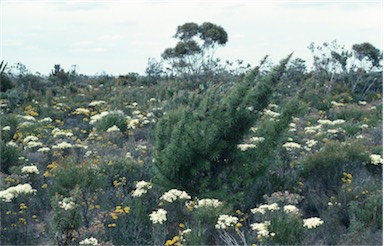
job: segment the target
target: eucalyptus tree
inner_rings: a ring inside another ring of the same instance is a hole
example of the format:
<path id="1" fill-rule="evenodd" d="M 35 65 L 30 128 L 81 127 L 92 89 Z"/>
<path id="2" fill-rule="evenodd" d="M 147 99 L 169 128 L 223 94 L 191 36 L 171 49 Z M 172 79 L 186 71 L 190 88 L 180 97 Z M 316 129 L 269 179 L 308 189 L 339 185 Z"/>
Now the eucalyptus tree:
<path id="1" fill-rule="evenodd" d="M 212 69 L 214 66 L 214 54 L 218 47 L 223 46 L 228 42 L 228 34 L 222 27 L 209 22 L 205 22 L 201 25 L 191 22 L 189 22 L 177 27 L 176 34 L 172 37 L 179 39 L 175 47 L 166 49 L 162 54 L 162 58 L 170 64 L 172 72 L 176 75 L 187 75 L 187 77 L 191 79 L 191 75 L 199 75 L 206 70 Z"/>

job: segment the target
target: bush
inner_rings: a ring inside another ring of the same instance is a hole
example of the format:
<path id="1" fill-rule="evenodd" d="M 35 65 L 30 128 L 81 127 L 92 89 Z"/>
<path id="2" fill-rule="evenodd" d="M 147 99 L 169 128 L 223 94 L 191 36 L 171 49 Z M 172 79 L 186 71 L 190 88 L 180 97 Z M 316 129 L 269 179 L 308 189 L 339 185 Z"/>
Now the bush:
<path id="1" fill-rule="evenodd" d="M 18 164 L 19 151 L 18 151 L 17 147 L 7 145 L 4 141 L 1 141 L 0 145 L 1 161 L 1 165 L 0 165 L 2 174 L 3 173 L 10 174 L 9 169 L 9 168 L 13 166 L 17 166 Z"/>

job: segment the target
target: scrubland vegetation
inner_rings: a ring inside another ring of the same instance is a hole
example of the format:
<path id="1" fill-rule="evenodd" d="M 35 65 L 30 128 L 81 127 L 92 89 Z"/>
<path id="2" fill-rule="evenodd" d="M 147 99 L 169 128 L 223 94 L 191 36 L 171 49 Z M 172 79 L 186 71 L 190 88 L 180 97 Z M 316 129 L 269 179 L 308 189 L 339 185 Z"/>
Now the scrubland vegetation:
<path id="1" fill-rule="evenodd" d="M 57 64 L 49 76 L 32 74 L 21 63 L 7 71 L 5 62 L 1 63 L 1 179 L 0 187 L 1 244 L 6 245 L 295 245 L 382 245 L 382 52 L 368 43 L 356 44 L 349 50 L 333 42 L 310 46 L 314 59 L 313 68 L 307 69 L 303 60 L 289 55 L 278 64 L 271 64 L 266 56 L 255 68 L 238 61 L 222 63 L 213 57 L 215 49 L 225 44 L 228 38 L 224 29 L 211 23 L 187 23 L 178 27 L 175 37 L 180 41 L 175 47 L 166 49 L 161 62 L 150 60 L 145 75 L 129 74 L 117 77 L 108 75 L 86 76 L 73 71 L 67 72 Z"/>

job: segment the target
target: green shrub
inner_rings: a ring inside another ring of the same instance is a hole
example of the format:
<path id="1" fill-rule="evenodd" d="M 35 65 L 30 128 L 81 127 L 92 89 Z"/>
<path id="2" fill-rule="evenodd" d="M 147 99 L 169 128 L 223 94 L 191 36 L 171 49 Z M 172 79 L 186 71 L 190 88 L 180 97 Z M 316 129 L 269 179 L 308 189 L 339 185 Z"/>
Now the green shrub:
<path id="1" fill-rule="evenodd" d="M 100 120 L 96 122 L 95 126 L 96 128 L 99 132 L 104 131 L 105 131 L 109 128 L 115 125 L 116 126 L 120 129 L 121 132 L 126 132 L 127 128 L 126 118 L 124 114 L 122 112 L 118 111 L 111 111 L 111 112 Z"/>
<path id="2" fill-rule="evenodd" d="M 9 169 L 9 168 L 13 166 L 17 166 L 18 163 L 19 151 L 17 148 L 17 147 L 7 145 L 4 141 L 1 141 L 0 146 L 1 166 L 0 164 L 1 170 L 1 172 L 4 173 L 10 174 Z"/>
<path id="3" fill-rule="evenodd" d="M 187 191 L 193 195 L 204 196 L 212 196 L 220 198 L 228 198 L 228 191 L 234 194 L 238 191 L 243 190 L 250 186 L 255 176 L 261 173 L 263 162 L 255 162 L 243 163 L 237 146 L 245 135 L 260 117 L 258 113 L 268 106 L 269 101 L 284 69 L 288 59 L 286 59 L 269 74 L 262 79 L 258 77 L 258 67 L 230 90 L 223 92 L 220 87 L 213 87 L 208 90 L 195 108 L 194 104 L 186 108 L 179 108 L 166 114 L 158 123 L 156 131 L 156 146 L 155 181 L 168 188 L 176 188 Z M 293 114 L 297 109 L 297 103 L 291 102 L 282 113 L 281 120 L 271 132 L 270 140 L 264 143 L 265 148 L 261 147 L 260 150 L 264 158 L 271 153 L 277 142 L 274 137 L 279 136 L 281 132 L 285 130 Z M 261 80 L 256 82 L 256 78 Z"/>

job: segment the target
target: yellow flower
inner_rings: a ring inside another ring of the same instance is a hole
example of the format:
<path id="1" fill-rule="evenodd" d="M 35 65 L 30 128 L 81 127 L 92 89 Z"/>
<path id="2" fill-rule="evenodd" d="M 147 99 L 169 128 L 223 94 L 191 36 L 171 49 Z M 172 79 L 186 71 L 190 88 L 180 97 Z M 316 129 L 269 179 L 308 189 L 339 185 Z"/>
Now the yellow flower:
<path id="1" fill-rule="evenodd" d="M 27 206 L 23 203 L 21 203 L 19 207 L 21 209 L 19 210 L 26 209 L 27 209 Z"/>
<path id="2" fill-rule="evenodd" d="M 239 210 L 236 210 L 236 214 L 241 215 L 245 214 Z"/>
<path id="3" fill-rule="evenodd" d="M 111 212 L 110 215 L 112 218 L 112 219 L 116 220 L 118 217 L 115 213 Z"/>
<path id="4" fill-rule="evenodd" d="M 171 240 L 167 240 L 165 244 L 167 246 L 172 245 L 172 241 Z"/>
<path id="5" fill-rule="evenodd" d="M 37 218 L 37 215 L 33 215 L 32 218 L 35 219 Z"/>
<path id="6" fill-rule="evenodd" d="M 124 211 L 127 215 L 130 211 L 130 207 L 126 206 L 125 208 L 124 206 Z"/>
<path id="7" fill-rule="evenodd" d="M 47 184 L 43 184 L 41 187 L 41 188 L 45 189 L 49 186 Z"/>
<path id="8" fill-rule="evenodd" d="M 109 229 L 110 228 L 112 228 L 116 227 L 116 224 L 115 223 L 111 223 L 113 224 L 108 224 Z"/>
<path id="9" fill-rule="evenodd" d="M 236 226 L 236 228 L 238 228 L 242 227 L 242 224 L 241 223 L 237 223 Z"/>
<path id="10" fill-rule="evenodd" d="M 185 228 L 185 225 L 182 223 L 180 223 L 179 226 L 181 228 Z"/>
<path id="11" fill-rule="evenodd" d="M 97 209 L 100 209 L 100 205 L 95 205 L 96 210 Z"/>

